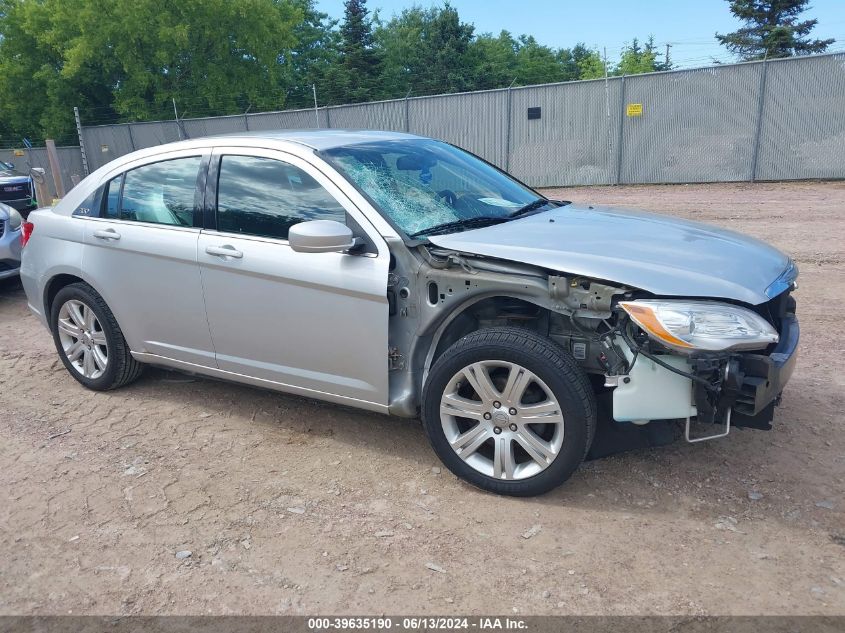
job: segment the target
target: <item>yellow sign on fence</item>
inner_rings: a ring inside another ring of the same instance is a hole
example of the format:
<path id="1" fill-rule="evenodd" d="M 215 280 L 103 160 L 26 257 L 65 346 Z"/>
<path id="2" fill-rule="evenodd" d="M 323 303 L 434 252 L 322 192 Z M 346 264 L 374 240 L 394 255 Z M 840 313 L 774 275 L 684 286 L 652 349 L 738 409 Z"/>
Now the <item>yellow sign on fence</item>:
<path id="1" fill-rule="evenodd" d="M 639 117 L 643 115 L 643 103 L 628 103 L 627 106 L 626 113 L 628 117 Z"/>

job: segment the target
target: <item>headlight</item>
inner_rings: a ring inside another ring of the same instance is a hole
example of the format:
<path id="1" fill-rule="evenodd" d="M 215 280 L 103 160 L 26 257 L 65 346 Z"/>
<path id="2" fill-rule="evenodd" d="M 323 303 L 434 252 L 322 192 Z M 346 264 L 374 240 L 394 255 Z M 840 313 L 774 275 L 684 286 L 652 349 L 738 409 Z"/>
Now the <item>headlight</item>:
<path id="1" fill-rule="evenodd" d="M 9 218 L 9 225 L 11 230 L 18 230 L 21 226 L 23 221 L 22 217 L 18 211 L 10 207 Z"/>
<path id="2" fill-rule="evenodd" d="M 778 341 L 778 334 L 766 320 L 748 309 L 724 303 L 705 301 L 639 300 L 620 302 L 620 305 L 636 324 L 646 331 L 648 335 L 670 348 L 685 353 L 696 351 L 721 351 L 763 348 Z"/>

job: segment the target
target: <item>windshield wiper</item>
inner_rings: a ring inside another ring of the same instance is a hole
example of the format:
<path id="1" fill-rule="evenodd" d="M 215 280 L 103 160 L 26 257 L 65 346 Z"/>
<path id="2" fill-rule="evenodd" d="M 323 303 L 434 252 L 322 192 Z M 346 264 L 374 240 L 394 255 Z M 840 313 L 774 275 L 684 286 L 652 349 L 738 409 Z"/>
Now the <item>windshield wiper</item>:
<path id="1" fill-rule="evenodd" d="M 558 208 L 572 203 L 568 201 L 561 201 L 539 198 L 538 199 L 518 209 L 509 215 L 508 218 L 511 219 L 531 214 L 537 211 L 544 206 L 549 205 L 554 205 Z"/>
<path id="2" fill-rule="evenodd" d="M 440 224 L 435 226 L 420 230 L 409 235 L 410 238 L 415 238 L 424 235 L 436 235 L 451 232 L 458 229 L 477 228 L 507 221 L 508 217 L 499 217 L 482 216 L 478 217 L 472 217 Z"/>
<path id="3" fill-rule="evenodd" d="M 446 233 L 459 229 L 478 228 L 504 222 L 533 213 L 542 207 L 548 205 L 563 206 L 571 203 L 539 198 L 507 215 L 496 217 L 486 216 L 474 217 L 448 222 L 415 232 L 409 235 L 410 238 L 414 238 L 424 235 L 434 235 Z"/>
<path id="4" fill-rule="evenodd" d="M 520 217 L 536 211 L 546 205 L 552 203 L 552 201 L 544 198 L 539 198 L 527 204 L 513 212 L 507 217 L 512 218 Z"/>

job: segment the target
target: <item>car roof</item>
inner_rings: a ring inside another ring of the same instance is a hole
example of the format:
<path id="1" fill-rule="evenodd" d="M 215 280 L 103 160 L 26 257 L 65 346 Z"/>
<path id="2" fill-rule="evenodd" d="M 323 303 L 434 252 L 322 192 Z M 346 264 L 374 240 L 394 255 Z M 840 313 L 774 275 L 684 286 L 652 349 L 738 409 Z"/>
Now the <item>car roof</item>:
<path id="1" fill-rule="evenodd" d="M 126 169 L 130 165 L 157 159 L 161 155 L 179 151 L 229 145 L 263 148 L 275 148 L 301 154 L 303 150 L 295 151 L 296 146 L 313 151 L 329 150 L 335 148 L 382 141 L 415 140 L 432 140 L 426 137 L 396 131 L 343 129 L 280 129 L 273 130 L 242 132 L 193 138 L 140 149 L 118 157 L 101 166 L 70 191 L 53 211 L 68 216 L 79 203 L 107 178 Z"/>
<path id="2" fill-rule="evenodd" d="M 380 141 L 418 139 L 422 139 L 426 137 L 400 132 L 376 130 L 336 129 L 313 129 L 291 130 L 280 130 L 260 131 L 220 135 L 212 138 L 247 139 L 264 139 L 293 142 L 319 151 L 351 145 Z"/>
<path id="3" fill-rule="evenodd" d="M 319 151 L 380 141 L 413 140 L 432 140 L 425 137 L 400 132 L 372 130 L 330 129 L 307 129 L 301 130 L 283 129 L 274 130 L 243 132 L 199 137 L 152 146 L 134 151 L 109 161 L 94 172 L 101 177 L 136 161 L 146 159 L 154 159 L 160 155 L 176 151 L 231 145 L 248 147 L 285 149 L 297 153 L 294 148 L 299 148 L 299 153 L 304 149 L 308 151 Z"/>

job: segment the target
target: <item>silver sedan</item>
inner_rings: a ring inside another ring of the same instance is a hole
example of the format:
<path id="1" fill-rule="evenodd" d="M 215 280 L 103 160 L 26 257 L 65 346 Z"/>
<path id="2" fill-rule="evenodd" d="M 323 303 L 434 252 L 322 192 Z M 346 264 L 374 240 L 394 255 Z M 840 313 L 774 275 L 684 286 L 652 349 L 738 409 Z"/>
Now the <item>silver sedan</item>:
<path id="1" fill-rule="evenodd" d="M 449 469 L 472 484 L 501 494 L 538 495 L 565 481 L 585 458 L 632 446 L 664 443 L 677 425 L 691 442 L 726 436 L 734 425 L 770 429 L 774 408 L 794 366 L 799 333 L 792 293 L 798 270 L 786 255 L 758 241 L 731 232 L 661 216 L 549 200 L 485 161 L 447 143 L 401 133 L 364 131 L 288 131 L 192 140 L 134 152 L 96 170 L 54 208 L 34 211 L 23 226 L 22 279 L 31 309 L 51 332 L 60 358 L 73 378 L 92 390 L 126 386 L 151 364 L 406 417 L 421 417 L 433 448 Z"/>

